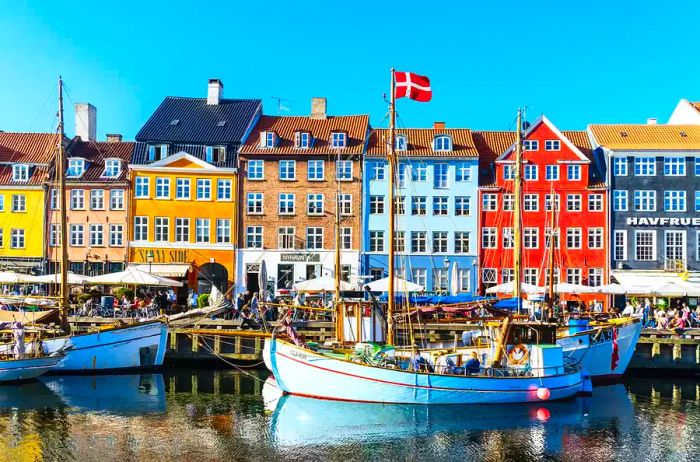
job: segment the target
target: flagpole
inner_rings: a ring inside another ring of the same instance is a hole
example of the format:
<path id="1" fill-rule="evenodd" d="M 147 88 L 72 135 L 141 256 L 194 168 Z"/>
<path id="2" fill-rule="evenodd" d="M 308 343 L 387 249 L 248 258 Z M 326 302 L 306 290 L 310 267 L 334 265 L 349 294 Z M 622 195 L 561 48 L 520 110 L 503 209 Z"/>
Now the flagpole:
<path id="1" fill-rule="evenodd" d="M 387 334 L 386 343 L 392 345 L 394 344 L 394 274 L 395 269 L 394 264 L 394 215 L 395 211 L 394 196 L 394 178 L 396 169 L 395 160 L 395 86 L 394 69 L 392 66 L 391 71 L 390 115 L 389 138 L 389 147 L 388 164 L 389 168 L 388 179 L 388 211 L 389 221 L 388 232 L 389 236 L 388 271 L 388 293 L 387 316 Z"/>

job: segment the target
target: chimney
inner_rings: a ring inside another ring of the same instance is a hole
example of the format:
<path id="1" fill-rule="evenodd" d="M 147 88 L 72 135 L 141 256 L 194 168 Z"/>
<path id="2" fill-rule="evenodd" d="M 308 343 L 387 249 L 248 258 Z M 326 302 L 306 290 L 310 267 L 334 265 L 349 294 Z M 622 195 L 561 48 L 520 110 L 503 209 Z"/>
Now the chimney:
<path id="1" fill-rule="evenodd" d="M 223 83 L 218 79 L 209 79 L 208 83 L 207 102 L 208 105 L 218 105 L 223 97 Z"/>
<path id="2" fill-rule="evenodd" d="M 656 125 L 657 123 L 657 118 L 648 118 L 647 121 L 647 125 Z"/>
<path id="3" fill-rule="evenodd" d="M 107 134 L 106 137 L 106 141 L 109 143 L 117 143 L 122 142 L 123 138 L 121 134 Z"/>
<path id="4" fill-rule="evenodd" d="M 80 136 L 83 141 L 96 141 L 96 107 L 88 103 L 75 103 L 75 132 L 76 136 Z"/>
<path id="5" fill-rule="evenodd" d="M 327 119 L 326 109 L 327 111 L 327 101 L 325 97 L 313 97 L 311 103 L 311 112 L 310 119 Z"/>
<path id="6" fill-rule="evenodd" d="M 446 125 L 444 121 L 435 121 L 433 125 L 433 129 L 438 130 L 444 130 L 446 127 Z"/>

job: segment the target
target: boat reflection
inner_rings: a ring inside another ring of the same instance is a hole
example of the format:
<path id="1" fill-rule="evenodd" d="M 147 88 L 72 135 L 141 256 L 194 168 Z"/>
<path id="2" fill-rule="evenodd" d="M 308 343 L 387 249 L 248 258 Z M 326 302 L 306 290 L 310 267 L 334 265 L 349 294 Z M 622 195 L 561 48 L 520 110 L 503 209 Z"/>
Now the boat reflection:
<path id="1" fill-rule="evenodd" d="M 59 395 L 54 392 L 43 383 L 39 381 L 32 381 L 19 384 L 10 384 L 0 385 L 0 409 L 12 409 L 25 410 L 49 408 L 57 408 L 64 407 L 65 404 Z"/>

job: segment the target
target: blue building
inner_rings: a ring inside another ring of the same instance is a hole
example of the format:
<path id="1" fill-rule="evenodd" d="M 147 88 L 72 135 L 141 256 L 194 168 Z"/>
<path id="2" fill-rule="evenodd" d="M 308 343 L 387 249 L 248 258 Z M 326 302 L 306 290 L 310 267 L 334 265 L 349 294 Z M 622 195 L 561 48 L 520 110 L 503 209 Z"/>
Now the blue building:
<path id="1" fill-rule="evenodd" d="M 396 210 L 395 243 L 397 275 L 425 287 L 427 292 L 476 294 L 477 250 L 477 220 L 478 154 L 469 129 L 446 129 L 444 123 L 436 123 L 432 129 L 397 129 L 396 150 L 399 160 L 395 185 Z M 363 274 L 373 280 L 387 276 L 389 243 L 388 228 L 388 171 L 387 156 L 389 135 L 387 128 L 372 131 L 364 163 L 363 182 L 363 227 L 362 260 Z"/>

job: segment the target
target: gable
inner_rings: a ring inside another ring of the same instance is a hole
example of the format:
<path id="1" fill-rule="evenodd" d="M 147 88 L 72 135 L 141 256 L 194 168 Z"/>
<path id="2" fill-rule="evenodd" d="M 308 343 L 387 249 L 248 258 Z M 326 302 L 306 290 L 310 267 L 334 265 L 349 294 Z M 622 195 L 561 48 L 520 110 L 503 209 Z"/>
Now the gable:
<path id="1" fill-rule="evenodd" d="M 171 162 L 166 165 L 167 167 L 176 168 L 186 168 L 203 169 L 204 167 L 198 163 L 193 162 L 191 159 L 186 158 L 182 158 Z"/>
<path id="2" fill-rule="evenodd" d="M 538 160 L 544 160 L 555 159 L 558 161 L 582 162 L 589 163 L 590 159 L 567 137 L 553 124 L 543 115 L 538 118 L 523 134 L 523 140 L 535 140 L 539 141 L 539 147 L 537 151 L 531 151 L 523 150 L 523 160 L 534 162 Z M 496 162 L 514 162 L 515 141 L 508 149 L 496 159 Z M 558 140 L 562 143 L 559 151 L 545 151 L 545 140 Z"/>

